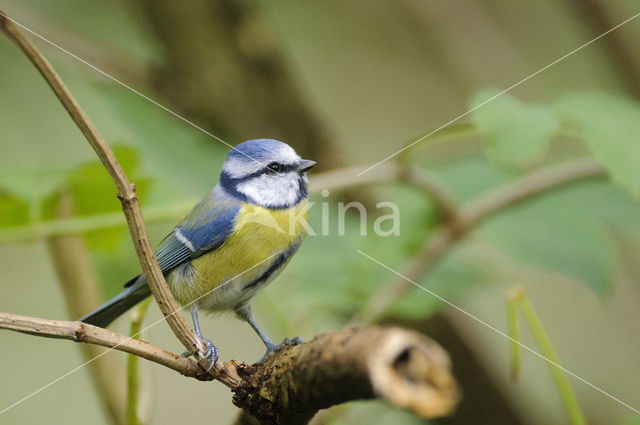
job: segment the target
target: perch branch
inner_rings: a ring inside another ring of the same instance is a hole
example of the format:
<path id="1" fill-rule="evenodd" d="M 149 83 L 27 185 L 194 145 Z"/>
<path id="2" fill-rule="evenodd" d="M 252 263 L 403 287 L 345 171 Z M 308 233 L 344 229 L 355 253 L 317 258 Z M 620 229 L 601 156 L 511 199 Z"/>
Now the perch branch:
<path id="1" fill-rule="evenodd" d="M 518 203 L 550 190 L 589 178 L 605 176 L 605 171 L 596 160 L 589 158 L 575 160 L 543 169 L 494 189 L 460 207 L 457 214 L 458 220 L 442 222 L 424 243 L 417 254 L 400 273 L 412 280 L 417 280 L 429 270 L 453 244 L 465 236 L 483 220 Z M 371 323 L 377 321 L 389 305 L 413 287 L 402 278 L 395 278 L 388 284 L 384 285 L 369 298 L 354 321 L 356 322 Z"/>
<path id="2" fill-rule="evenodd" d="M 309 420 L 318 410 L 351 400 L 381 397 L 396 406 L 408 409 L 425 418 L 441 416 L 450 413 L 458 402 L 458 391 L 450 370 L 448 355 L 436 342 L 421 334 L 403 329 L 377 327 L 362 329 L 351 328 L 316 336 L 312 341 L 294 346 L 283 346 L 261 364 L 251 366 L 235 361 L 221 364 L 227 373 L 210 375 L 196 362 L 133 338 L 80 322 L 57 321 L 0 312 L 0 328 L 38 336 L 64 339 L 107 347 L 133 354 L 175 370 L 185 376 L 203 380 L 217 379 L 234 391 L 234 404 L 244 409 L 261 423 L 302 424 Z"/>
<path id="3" fill-rule="evenodd" d="M 0 328 L 37 336 L 64 339 L 107 347 L 139 356 L 174 370 L 185 376 L 203 380 L 212 380 L 214 377 L 209 374 L 200 366 L 192 360 L 153 346 L 144 341 L 139 340 L 102 328 L 76 321 L 67 321 L 51 320 L 25 316 L 9 313 L 0 313 Z M 219 375 L 214 378 L 230 387 L 237 385 L 239 379 L 233 379 L 232 373 L 224 378 Z"/>
<path id="4" fill-rule="evenodd" d="M 118 193 L 141 267 L 158 305 L 175 335 L 190 352 L 197 355 L 199 363 L 207 369 L 212 366 L 222 372 L 222 364 L 210 365 L 204 351 L 204 345 L 189 326 L 182 314 L 176 314 L 180 309 L 169 289 L 156 259 L 142 215 L 134 184 L 129 181 L 111 149 L 86 115 L 48 61 L 4 13 L 0 10 L 0 29 L 20 48 L 39 71 L 88 141 L 109 173 L 117 188 Z"/>

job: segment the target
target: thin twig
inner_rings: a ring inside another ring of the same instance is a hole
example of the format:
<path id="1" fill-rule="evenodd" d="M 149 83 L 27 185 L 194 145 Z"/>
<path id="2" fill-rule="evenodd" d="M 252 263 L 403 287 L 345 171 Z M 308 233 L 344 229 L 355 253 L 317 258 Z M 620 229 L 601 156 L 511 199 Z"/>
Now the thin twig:
<path id="1" fill-rule="evenodd" d="M 129 181 L 112 151 L 90 120 L 85 114 L 53 68 L 45 58 L 4 13 L 0 10 L 0 28 L 25 54 L 36 67 L 54 92 L 92 147 L 109 173 L 117 188 L 118 193 L 141 267 L 159 307 L 175 335 L 190 352 L 198 355 L 198 361 L 204 367 L 208 368 L 212 366 L 205 354 L 205 346 L 195 334 L 181 314 L 176 314 L 180 309 L 169 289 L 156 259 L 143 218 L 138 198 L 135 192 L 135 185 Z M 216 370 L 223 371 L 221 363 L 214 366 Z"/>

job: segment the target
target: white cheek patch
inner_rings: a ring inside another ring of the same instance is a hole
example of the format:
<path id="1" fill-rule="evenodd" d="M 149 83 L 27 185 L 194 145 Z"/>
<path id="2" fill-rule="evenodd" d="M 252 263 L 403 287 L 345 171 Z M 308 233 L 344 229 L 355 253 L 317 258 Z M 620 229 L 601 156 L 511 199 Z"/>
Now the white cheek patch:
<path id="1" fill-rule="evenodd" d="M 242 183 L 237 186 L 237 190 L 246 196 L 257 205 L 268 207 L 284 207 L 293 205 L 298 200 L 300 187 L 299 186 L 299 175 L 295 172 L 290 172 L 277 175 L 271 174 L 265 174 Z"/>

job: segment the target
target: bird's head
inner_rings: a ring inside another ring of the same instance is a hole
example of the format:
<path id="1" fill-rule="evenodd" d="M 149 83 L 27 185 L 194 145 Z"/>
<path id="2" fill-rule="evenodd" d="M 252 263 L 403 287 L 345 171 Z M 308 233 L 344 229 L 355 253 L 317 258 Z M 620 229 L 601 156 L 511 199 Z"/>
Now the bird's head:
<path id="1" fill-rule="evenodd" d="M 278 209 L 290 207 L 307 198 L 308 193 L 306 172 L 315 165 L 315 161 L 303 159 L 287 144 L 273 139 L 258 139 L 244 142 L 234 147 L 229 153 L 226 159 L 220 176 L 219 185 L 229 196 L 267 208 Z"/>

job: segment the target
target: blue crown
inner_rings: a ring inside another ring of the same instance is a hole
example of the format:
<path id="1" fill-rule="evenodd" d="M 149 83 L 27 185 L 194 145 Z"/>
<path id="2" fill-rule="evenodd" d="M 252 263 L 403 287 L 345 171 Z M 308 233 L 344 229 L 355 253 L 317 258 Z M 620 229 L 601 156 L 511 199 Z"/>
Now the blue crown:
<path id="1" fill-rule="evenodd" d="M 228 158 L 242 158 L 248 160 L 255 160 L 259 161 L 264 160 L 268 160 L 274 156 L 274 153 L 278 153 L 285 149 L 290 148 L 287 144 L 274 139 L 255 139 L 246 141 L 235 146 L 228 154 Z"/>

